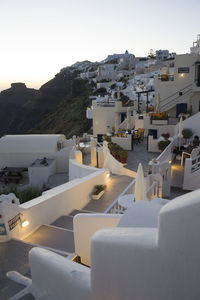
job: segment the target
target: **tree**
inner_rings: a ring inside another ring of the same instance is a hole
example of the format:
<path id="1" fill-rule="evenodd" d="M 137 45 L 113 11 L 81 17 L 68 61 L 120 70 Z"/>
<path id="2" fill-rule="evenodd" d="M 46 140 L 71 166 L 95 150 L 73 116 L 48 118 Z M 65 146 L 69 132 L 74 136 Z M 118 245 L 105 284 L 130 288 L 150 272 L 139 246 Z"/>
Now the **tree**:
<path id="1" fill-rule="evenodd" d="M 148 55 L 148 57 L 153 59 L 154 57 L 155 59 L 155 53 L 153 49 L 150 49 Z"/>

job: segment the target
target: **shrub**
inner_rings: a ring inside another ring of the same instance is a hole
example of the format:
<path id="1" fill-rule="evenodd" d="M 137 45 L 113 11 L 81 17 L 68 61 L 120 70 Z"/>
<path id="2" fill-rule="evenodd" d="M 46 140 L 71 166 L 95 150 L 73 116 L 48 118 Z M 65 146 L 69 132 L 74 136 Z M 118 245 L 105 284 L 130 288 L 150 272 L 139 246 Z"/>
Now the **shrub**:
<path id="1" fill-rule="evenodd" d="M 120 150 L 122 151 L 119 151 L 119 157 L 121 158 L 125 158 L 125 160 L 128 156 L 128 152 L 124 150 Z"/>
<path id="2" fill-rule="evenodd" d="M 116 84 L 112 84 L 110 87 L 110 89 L 115 89 L 116 88 Z"/>
<path id="3" fill-rule="evenodd" d="M 107 94 L 107 90 L 104 88 L 100 88 L 96 90 L 93 94 L 95 96 L 102 95 L 100 96 L 105 96 Z"/>
<path id="4" fill-rule="evenodd" d="M 170 141 L 160 141 L 158 144 L 158 146 L 159 150 L 163 151 L 170 143 Z"/>
<path id="5" fill-rule="evenodd" d="M 93 193 L 91 194 L 98 195 L 101 191 L 105 190 L 106 186 L 104 185 L 95 185 L 93 191 Z"/>
<path id="6" fill-rule="evenodd" d="M 42 192 L 43 191 L 35 187 L 29 187 L 25 189 L 21 190 L 18 190 L 16 185 L 12 185 L 10 186 L 5 188 L 1 193 L 6 195 L 12 193 L 14 193 L 19 200 L 21 204 L 31 200 L 37 197 L 41 196 Z"/>
<path id="7" fill-rule="evenodd" d="M 107 141 L 109 144 L 111 141 L 111 137 L 105 134 L 103 136 L 103 140 Z"/>
<path id="8" fill-rule="evenodd" d="M 182 132 L 183 138 L 188 139 L 192 137 L 193 133 L 191 129 L 183 129 Z"/>
<path id="9" fill-rule="evenodd" d="M 153 113 L 151 116 L 151 120 L 168 120 L 168 116 L 166 112 L 161 112 L 163 113 Z"/>

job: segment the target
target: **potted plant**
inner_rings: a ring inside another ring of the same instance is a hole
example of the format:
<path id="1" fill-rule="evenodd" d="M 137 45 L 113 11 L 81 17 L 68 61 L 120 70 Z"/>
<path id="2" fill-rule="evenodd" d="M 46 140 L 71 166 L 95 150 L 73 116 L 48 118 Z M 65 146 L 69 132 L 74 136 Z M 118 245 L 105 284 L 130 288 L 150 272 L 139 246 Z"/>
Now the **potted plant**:
<path id="1" fill-rule="evenodd" d="M 124 150 L 121 150 L 120 152 L 119 150 L 119 154 L 120 162 L 124 164 L 126 163 L 128 155 L 128 152 Z"/>
<path id="2" fill-rule="evenodd" d="M 167 125 L 168 123 L 168 114 L 165 112 L 161 112 L 163 113 L 152 113 L 151 118 L 151 120 L 152 124 L 157 125 Z"/>
<path id="3" fill-rule="evenodd" d="M 191 129 L 183 129 L 182 132 L 183 138 L 186 139 L 190 139 L 192 137 L 193 133 Z"/>
<path id="4" fill-rule="evenodd" d="M 94 200 L 98 200 L 104 193 L 106 186 L 104 185 L 95 185 L 92 193 L 92 199 Z"/>
<path id="5" fill-rule="evenodd" d="M 158 142 L 158 146 L 159 150 L 163 151 L 170 143 L 170 141 L 168 140 L 163 140 L 165 141 L 160 141 Z"/>

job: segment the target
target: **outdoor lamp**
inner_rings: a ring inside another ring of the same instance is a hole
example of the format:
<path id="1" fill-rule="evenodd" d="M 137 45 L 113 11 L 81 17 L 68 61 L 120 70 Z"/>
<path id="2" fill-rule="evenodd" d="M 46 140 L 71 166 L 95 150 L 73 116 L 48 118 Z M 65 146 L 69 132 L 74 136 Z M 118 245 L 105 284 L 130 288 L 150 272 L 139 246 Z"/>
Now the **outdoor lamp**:
<path id="1" fill-rule="evenodd" d="M 29 221 L 23 217 L 22 213 L 20 216 L 20 224 L 22 228 L 24 228 L 29 225 Z"/>

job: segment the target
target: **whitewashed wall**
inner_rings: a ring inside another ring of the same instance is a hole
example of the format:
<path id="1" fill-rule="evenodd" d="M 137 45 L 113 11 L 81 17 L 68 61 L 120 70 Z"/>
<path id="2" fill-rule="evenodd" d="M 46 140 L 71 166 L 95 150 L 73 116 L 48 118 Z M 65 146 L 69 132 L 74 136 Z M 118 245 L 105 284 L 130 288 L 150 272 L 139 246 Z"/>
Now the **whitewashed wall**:
<path id="1" fill-rule="evenodd" d="M 29 224 L 27 227 L 23 228 L 18 224 L 12 231 L 8 231 L 9 235 L 9 238 L 23 239 L 40 226 L 44 224 L 50 224 L 62 215 L 69 214 L 72 210 L 76 209 L 80 209 L 84 207 L 90 200 L 90 196 L 93 189 L 96 184 L 106 184 L 109 179 L 107 176 L 108 171 L 102 170 L 96 170 L 98 171 L 83 178 L 74 180 L 54 188 L 46 192 L 41 196 L 32 200 L 21 205 L 11 204 L 4 209 L 3 217 L 5 224 L 18 213 L 22 213 L 24 218 L 28 220 Z"/>
<path id="2" fill-rule="evenodd" d="M 72 179 L 82 178 L 91 174 L 98 171 L 98 169 L 94 167 L 89 167 L 91 166 L 84 165 L 80 163 L 75 159 L 70 159 L 69 162 L 69 181 L 74 180 Z"/>
<path id="3" fill-rule="evenodd" d="M 103 167 L 106 169 L 108 169 L 111 173 L 119 175 L 123 175 L 128 176 L 135 178 L 136 176 L 136 172 L 133 171 L 128 169 L 124 168 L 124 165 L 118 161 L 111 155 L 109 150 L 107 146 L 107 142 L 104 141 L 103 144 L 104 159 L 104 163 Z"/>
<path id="4" fill-rule="evenodd" d="M 0 168 L 9 167 L 23 167 L 27 168 L 29 166 L 37 159 L 42 159 L 45 157 L 53 159 L 56 159 L 56 172 L 59 173 L 67 172 L 68 168 L 68 164 L 69 156 L 72 146 L 67 146 L 69 147 L 64 148 L 57 152 L 51 153 L 22 153 L 1 153 L 0 158 Z"/>
<path id="5" fill-rule="evenodd" d="M 38 166 L 33 165 L 28 168 L 29 181 L 29 185 L 41 189 L 43 186 L 44 185 L 48 183 L 48 180 L 50 176 L 55 174 L 56 172 L 56 163 L 54 159 L 48 166 L 46 166 L 42 165 Z"/>
<path id="6" fill-rule="evenodd" d="M 125 150 L 133 150 L 131 149 L 132 139 L 132 135 L 127 135 L 127 137 L 114 137 L 110 138 L 113 140 L 111 141 L 117 144 L 123 148 Z"/>

